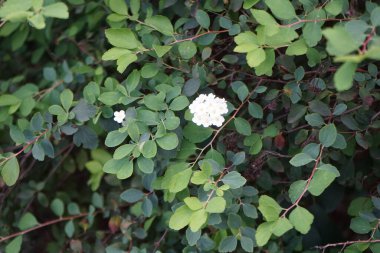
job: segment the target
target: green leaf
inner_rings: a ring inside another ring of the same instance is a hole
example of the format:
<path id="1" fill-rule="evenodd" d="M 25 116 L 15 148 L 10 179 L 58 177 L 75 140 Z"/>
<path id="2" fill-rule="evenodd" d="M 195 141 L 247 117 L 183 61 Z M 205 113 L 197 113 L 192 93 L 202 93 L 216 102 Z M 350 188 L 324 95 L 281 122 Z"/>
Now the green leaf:
<path id="1" fill-rule="evenodd" d="M 210 25 L 210 19 L 207 13 L 204 11 L 200 9 L 199 8 L 196 12 L 196 13 L 195 17 L 198 23 L 204 28 L 208 29 Z"/>
<path id="2" fill-rule="evenodd" d="M 374 8 L 371 12 L 371 21 L 372 25 L 376 26 L 380 26 L 380 7 L 378 7 Z"/>
<path id="3" fill-rule="evenodd" d="M 328 147 L 332 146 L 334 144 L 337 137 L 337 130 L 334 124 L 329 124 L 325 126 L 319 131 L 319 140 L 323 146 Z"/>
<path id="4" fill-rule="evenodd" d="M 131 0 L 130 3 L 130 5 L 129 5 L 131 9 L 131 11 L 134 16 L 138 15 L 140 9 L 141 1 L 139 0 Z"/>
<path id="5" fill-rule="evenodd" d="M 309 155 L 305 153 L 300 153 L 298 154 L 297 154 L 289 161 L 291 165 L 296 166 L 294 167 L 299 167 L 307 164 L 315 160 Z"/>
<path id="6" fill-rule="evenodd" d="M 125 179 L 130 177 L 132 175 L 133 171 L 133 161 L 129 161 L 129 157 L 124 157 L 126 158 L 118 159 L 120 160 L 111 159 L 104 164 L 103 169 L 104 172 L 112 174 L 116 174 L 117 178 L 121 179 Z"/>
<path id="7" fill-rule="evenodd" d="M 29 16 L 27 19 L 31 25 L 37 29 L 42 29 L 46 27 L 45 19 L 41 13 L 39 13 L 32 16 Z"/>
<path id="8" fill-rule="evenodd" d="M 238 34 L 234 39 L 234 40 L 238 46 L 234 48 L 234 51 L 237 52 L 248 52 L 258 48 L 258 46 L 259 42 L 258 42 L 256 34 L 250 31 L 249 31 Z"/>
<path id="9" fill-rule="evenodd" d="M 261 150 L 263 145 L 261 137 L 259 134 L 254 133 L 244 139 L 244 145 L 245 145 L 250 147 L 249 152 L 249 153 L 253 155 L 258 154 Z"/>
<path id="10" fill-rule="evenodd" d="M 189 229 L 187 229 L 186 232 L 186 238 L 189 245 L 192 246 L 196 245 L 196 244 L 200 238 L 201 234 L 201 231 L 193 232 Z"/>
<path id="11" fill-rule="evenodd" d="M 190 41 L 184 41 L 186 42 L 181 42 L 178 47 L 178 50 L 182 58 L 186 60 L 191 59 L 196 53 L 197 52 L 197 48 L 194 42 Z"/>
<path id="12" fill-rule="evenodd" d="M 329 116 L 330 116 L 331 112 L 329 106 L 325 103 L 319 100 L 314 100 L 310 102 L 309 103 L 309 107 L 311 111 L 319 114 L 326 117 Z"/>
<path id="13" fill-rule="evenodd" d="M 136 146 L 135 144 L 124 144 L 116 149 L 113 155 L 113 158 L 117 160 L 121 159 L 129 155 L 133 150 Z"/>
<path id="14" fill-rule="evenodd" d="M 380 243 L 371 243 L 370 248 L 372 252 L 373 253 L 375 253 L 380 252 Z"/>
<path id="15" fill-rule="evenodd" d="M 111 106 L 117 104 L 119 99 L 121 98 L 121 94 L 119 92 L 113 91 L 109 91 L 111 92 L 103 92 L 97 99 L 106 105 L 107 105 Z"/>
<path id="16" fill-rule="evenodd" d="M 170 21 L 167 17 L 159 15 L 158 15 L 147 18 L 145 21 L 145 23 L 151 27 L 154 27 L 154 29 L 162 33 L 162 34 L 170 36 L 173 35 L 174 31 L 173 27 Z"/>
<path id="17" fill-rule="evenodd" d="M 299 39 L 299 40 L 292 42 L 288 47 L 286 51 L 286 54 L 290 56 L 296 56 L 303 55 L 307 53 L 308 48 L 306 44 L 304 39 Z"/>
<path id="18" fill-rule="evenodd" d="M 80 210 L 78 204 L 77 204 L 73 202 L 71 202 L 67 207 L 68 213 L 71 215 L 75 215 L 80 214 Z"/>
<path id="19" fill-rule="evenodd" d="M 21 249 L 22 241 L 23 236 L 18 236 L 12 240 L 5 248 L 5 253 L 19 253 Z"/>
<path id="20" fill-rule="evenodd" d="M 302 30 L 303 37 L 306 43 L 309 47 L 313 47 L 317 45 L 318 43 L 322 38 L 322 34 L 321 25 L 318 23 L 311 22 L 306 24 L 305 25 Z"/>
<path id="21" fill-rule="evenodd" d="M 140 130 L 138 126 L 135 122 L 129 122 L 127 129 L 128 134 L 133 141 L 138 142 L 139 140 L 140 134 Z"/>
<path id="22" fill-rule="evenodd" d="M 175 149 L 178 145 L 179 143 L 178 136 L 174 133 L 169 133 L 160 138 L 156 139 L 157 144 L 163 149 L 166 150 L 171 150 Z"/>
<path id="23" fill-rule="evenodd" d="M 114 46 L 119 48 L 134 49 L 138 47 L 139 43 L 137 40 L 135 35 L 131 29 L 127 28 L 110 28 L 105 30 L 105 34 L 110 44 Z"/>
<path id="24" fill-rule="evenodd" d="M 311 227 L 312 222 L 313 224 L 314 217 L 308 210 L 302 207 L 298 206 L 290 213 L 289 218 L 290 222 L 293 224 L 294 228 L 302 234 L 307 234 Z"/>
<path id="25" fill-rule="evenodd" d="M 162 57 L 168 52 L 169 52 L 172 47 L 173 46 L 165 46 L 157 45 L 153 45 L 153 47 L 158 57 Z"/>
<path id="26" fill-rule="evenodd" d="M 184 109 L 189 106 L 189 101 L 187 97 L 185 96 L 178 96 L 180 97 L 176 97 L 171 103 L 169 107 L 170 110 L 175 111 L 180 111 Z"/>
<path id="27" fill-rule="evenodd" d="M 330 0 L 326 6 L 325 5 L 325 10 L 329 13 L 335 16 L 342 12 L 343 10 L 344 0 Z"/>
<path id="28" fill-rule="evenodd" d="M 240 117 L 238 117 L 234 119 L 234 124 L 237 131 L 239 133 L 243 135 L 249 136 L 250 135 L 252 130 L 251 131 L 251 126 L 249 122 L 245 119 Z"/>
<path id="29" fill-rule="evenodd" d="M 243 7 L 245 9 L 249 9 L 255 5 L 255 4 L 259 2 L 259 0 L 244 0 Z"/>
<path id="30" fill-rule="evenodd" d="M 262 119 L 263 117 L 263 111 L 262 106 L 254 102 L 250 102 L 248 106 L 248 108 L 249 114 L 253 117 L 258 119 Z"/>
<path id="31" fill-rule="evenodd" d="M 126 4 L 125 0 L 109 0 L 109 6 L 112 11 L 121 15 L 128 15 L 128 8 Z"/>
<path id="32" fill-rule="evenodd" d="M 252 205 L 248 204 L 243 204 L 243 212 L 245 215 L 245 216 L 255 219 L 257 219 L 258 215 L 256 207 Z"/>
<path id="33" fill-rule="evenodd" d="M 316 113 L 312 113 L 305 116 L 305 120 L 307 121 L 310 126 L 315 127 L 319 127 L 323 125 L 325 123 L 323 118 L 322 118 L 320 114 Z"/>
<path id="34" fill-rule="evenodd" d="M 356 233 L 361 234 L 366 234 L 370 232 L 373 228 L 369 222 L 363 218 L 359 217 L 356 217 L 352 219 L 351 218 L 350 229 Z"/>
<path id="35" fill-rule="evenodd" d="M 137 60 L 137 56 L 134 54 L 125 54 L 121 56 L 117 59 L 117 70 L 119 73 L 123 73 L 129 65 Z"/>
<path id="36" fill-rule="evenodd" d="M 149 141 L 144 142 L 141 151 L 142 153 L 145 158 L 152 158 L 156 156 L 157 152 L 157 147 L 156 143 L 152 140 L 147 140 Z"/>
<path id="37" fill-rule="evenodd" d="M 196 197 L 186 197 L 184 200 L 185 204 L 192 210 L 195 211 L 201 209 L 203 206 L 199 199 Z"/>
<path id="38" fill-rule="evenodd" d="M 43 7 L 42 10 L 42 14 L 47 17 L 53 17 L 63 19 L 67 19 L 69 16 L 68 9 L 67 5 L 62 2 L 58 2 L 58 3 L 51 4 Z"/>
<path id="39" fill-rule="evenodd" d="M 154 170 L 154 161 L 152 159 L 146 158 L 142 156 L 141 156 L 137 158 L 137 163 L 139 170 L 146 174 L 149 174 L 153 172 Z"/>
<path id="40" fill-rule="evenodd" d="M 1 171 L 1 175 L 4 181 L 7 186 L 11 186 L 15 184 L 19 176 L 20 170 L 19 164 L 17 159 L 18 158 L 14 157 L 6 161 L 2 168 L 0 166 Z"/>
<path id="41" fill-rule="evenodd" d="M 127 138 L 128 134 L 127 132 L 121 132 L 117 130 L 115 130 L 113 131 L 108 133 L 105 141 L 105 145 L 108 147 L 115 147 L 119 145 L 124 142 L 125 139 Z"/>
<path id="42" fill-rule="evenodd" d="M 251 8 L 251 12 L 253 16 L 259 24 L 266 26 L 271 26 L 273 30 L 273 31 L 268 34 L 271 35 L 277 32 L 279 29 L 277 21 L 267 12 L 262 10 L 252 9 Z"/>
<path id="43" fill-rule="evenodd" d="M 55 214 L 60 217 L 62 217 L 62 216 L 64 212 L 64 204 L 62 200 L 58 198 L 56 198 L 51 202 L 50 207 L 51 209 L 54 213 Z"/>
<path id="44" fill-rule="evenodd" d="M 255 236 L 256 241 L 258 246 L 261 247 L 267 244 L 272 234 L 273 224 L 273 222 L 263 222 L 265 223 L 261 223 L 258 227 Z"/>
<path id="45" fill-rule="evenodd" d="M 266 221 L 274 221 L 278 219 L 280 212 L 281 214 L 282 209 L 274 199 L 266 195 L 262 195 L 259 199 L 259 206 L 258 208 L 264 217 Z"/>
<path id="46" fill-rule="evenodd" d="M 254 247 L 255 245 L 253 239 L 249 237 L 245 236 L 241 236 L 240 241 L 241 247 L 242 247 L 244 251 L 249 252 L 253 252 Z"/>
<path id="47" fill-rule="evenodd" d="M 193 143 L 198 143 L 202 142 L 206 140 L 212 135 L 213 131 L 211 128 L 206 128 L 199 126 L 195 125 L 194 123 L 190 122 L 184 127 L 183 131 L 184 137 Z"/>
<path id="48" fill-rule="evenodd" d="M 134 203 L 140 200 L 145 196 L 143 192 L 142 191 L 137 189 L 132 188 L 127 190 L 122 193 L 121 192 L 120 198 L 125 201 L 129 203 Z"/>
<path id="49" fill-rule="evenodd" d="M 205 210 L 209 213 L 223 213 L 226 207 L 226 202 L 224 198 L 222 197 L 214 197 L 207 203 L 206 208 Z"/>
<path id="50" fill-rule="evenodd" d="M 25 230 L 33 227 L 39 224 L 35 217 L 32 213 L 28 212 L 26 212 L 20 219 L 18 224 L 18 228 L 21 230 Z"/>
<path id="51" fill-rule="evenodd" d="M 337 177 L 340 175 L 337 169 L 333 166 L 329 164 L 324 164 L 317 169 L 310 183 L 308 190 L 312 195 L 317 196 L 318 196 L 323 193 L 323 192 L 335 179 Z"/>
<path id="52" fill-rule="evenodd" d="M 339 67 L 337 71 L 334 75 L 334 82 L 335 86 L 338 91 L 343 91 L 347 90 L 351 88 L 353 84 L 353 80 L 357 66 L 357 63 L 351 62 L 345 62 L 344 64 Z"/>
<path id="53" fill-rule="evenodd" d="M 228 237 L 224 237 L 220 243 L 218 249 L 219 252 L 235 252 L 235 250 L 237 246 L 237 240 L 235 236 L 226 236 Z"/>
<path id="54" fill-rule="evenodd" d="M 89 120 L 95 116 L 97 111 L 95 106 L 88 103 L 87 103 L 85 99 L 81 99 L 71 111 L 71 112 L 75 113 L 75 119 L 77 119 L 79 121 L 84 122 Z"/>
<path id="55" fill-rule="evenodd" d="M 191 179 L 191 181 L 192 183 L 198 185 L 203 184 L 207 181 L 209 177 L 205 172 L 201 171 L 198 171 L 194 172 L 194 173 Z"/>
<path id="56" fill-rule="evenodd" d="M 157 111 L 163 110 L 166 108 L 166 104 L 164 102 L 164 98 L 161 94 L 163 93 L 161 93 L 157 95 L 151 94 L 144 96 L 144 103 L 149 109 Z"/>
<path id="57" fill-rule="evenodd" d="M 249 52 L 248 52 L 246 57 L 248 65 L 251 67 L 256 67 L 263 63 L 264 62 L 266 58 L 266 54 L 264 50 L 261 48 L 257 48 L 253 50 Z"/>
<path id="58" fill-rule="evenodd" d="M 290 185 L 289 192 L 289 196 L 292 202 L 293 203 L 297 202 L 296 201 L 300 196 L 304 190 L 307 182 L 304 180 L 299 180 L 294 182 Z"/>
<path id="59" fill-rule="evenodd" d="M 263 75 L 268 75 L 268 76 L 272 75 L 273 72 L 272 69 L 275 63 L 275 54 L 273 49 L 266 49 L 265 52 L 266 56 L 265 57 L 265 61 L 255 68 L 255 71 L 256 75 L 260 76 Z"/>
<path id="60" fill-rule="evenodd" d="M 245 160 L 245 152 L 243 151 L 241 152 L 239 152 L 235 154 L 232 158 L 233 165 L 236 165 L 234 166 L 242 164 Z"/>
<path id="61" fill-rule="evenodd" d="M 60 100 L 63 107 L 66 111 L 68 111 L 72 104 L 74 95 L 73 94 L 71 90 L 67 89 L 65 89 L 60 95 Z"/>
<path id="62" fill-rule="evenodd" d="M 73 220 L 69 220 L 71 221 L 68 221 L 65 225 L 64 229 L 66 234 L 69 238 L 72 238 L 73 234 L 74 236 L 75 228 Z"/>
<path id="63" fill-rule="evenodd" d="M 170 183 L 169 191 L 172 193 L 176 193 L 179 192 L 188 187 L 188 186 L 192 172 L 191 168 L 189 168 L 178 173 L 174 176 L 171 178 Z"/>
<path id="64" fill-rule="evenodd" d="M 337 26 L 323 30 L 323 34 L 327 39 L 328 41 L 327 46 L 327 50 L 330 55 L 340 56 L 348 54 L 355 50 L 360 46 L 353 38 L 344 28 L 343 26 L 337 25 Z"/>
<path id="65" fill-rule="evenodd" d="M 231 189 L 237 189 L 241 187 L 246 183 L 246 179 L 243 177 L 242 177 L 240 173 L 236 171 L 231 171 L 233 172 L 230 172 L 226 175 L 223 177 L 221 181 L 225 184 L 229 185 Z"/>
<path id="66" fill-rule="evenodd" d="M 299 104 L 296 104 L 292 105 L 289 113 L 287 118 L 287 122 L 291 124 L 295 123 L 302 118 L 305 114 L 307 110 L 307 107 Z"/>
<path id="67" fill-rule="evenodd" d="M 120 57 L 124 55 L 128 55 L 132 53 L 131 52 L 129 49 L 114 47 L 105 52 L 102 56 L 102 60 L 105 61 L 116 60 L 120 58 Z"/>
<path id="68" fill-rule="evenodd" d="M 3 94 L 5 95 L 0 95 L 0 106 L 7 106 L 14 105 L 22 102 L 21 101 L 18 97 L 17 97 L 13 95 L 7 94 Z"/>
<path id="69" fill-rule="evenodd" d="M 265 0 L 265 4 L 269 7 L 274 15 L 280 19 L 285 19 L 283 20 L 295 18 L 296 16 L 295 10 L 293 6 L 289 0 Z"/>
<path id="70" fill-rule="evenodd" d="M 293 228 L 293 226 L 287 218 L 279 218 L 278 220 L 274 222 L 272 231 L 274 235 L 278 236 L 279 237 L 286 233 L 288 231 Z"/>
<path id="71" fill-rule="evenodd" d="M 170 217 L 169 224 L 170 229 L 179 230 L 183 228 L 189 224 L 191 220 L 191 217 L 193 213 L 194 212 L 185 205 L 183 205 L 175 210 L 174 214 Z"/>
<path id="72" fill-rule="evenodd" d="M 141 70 L 141 76 L 146 79 L 151 78 L 157 75 L 159 71 L 159 68 L 157 64 L 155 63 L 146 63 Z M 154 96 L 153 93 L 152 96 Z M 163 101 L 163 98 L 162 99 Z"/>
<path id="73" fill-rule="evenodd" d="M 192 232 L 196 232 L 197 231 L 206 223 L 208 216 L 207 212 L 203 209 L 199 209 L 192 214 L 189 226 Z"/>

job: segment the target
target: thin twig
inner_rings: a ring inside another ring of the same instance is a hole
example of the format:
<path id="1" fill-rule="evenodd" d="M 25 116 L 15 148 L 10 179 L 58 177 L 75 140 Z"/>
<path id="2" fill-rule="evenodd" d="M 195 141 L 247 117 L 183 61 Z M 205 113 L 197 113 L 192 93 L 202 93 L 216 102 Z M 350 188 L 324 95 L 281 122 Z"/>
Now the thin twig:
<path id="1" fill-rule="evenodd" d="M 40 224 L 34 227 L 21 231 L 12 234 L 4 237 L 0 237 L 0 243 L 4 241 L 6 241 L 15 237 L 26 234 L 35 230 L 41 229 L 41 228 L 45 227 L 58 223 L 65 221 L 67 221 L 80 218 L 88 215 L 90 213 L 81 213 L 81 214 L 70 216 L 65 217 L 61 217 L 57 219 L 51 220 Z M 92 215 L 96 215 L 97 214 L 96 212 Z"/>
<path id="2" fill-rule="evenodd" d="M 8 157 L 4 158 L 4 160 L 0 162 L 0 165 L 4 164 L 7 161 L 15 157 L 16 157 L 26 150 L 27 148 L 36 142 L 44 135 L 48 132 L 49 128 L 47 128 L 34 139 L 31 141 L 27 142 L 25 146 L 22 149 L 16 153 L 15 153 Z"/>
<path id="3" fill-rule="evenodd" d="M 324 146 L 322 145 L 321 145 L 319 153 L 319 155 L 316 160 L 312 171 L 302 192 L 295 202 L 291 206 L 284 210 L 283 214 L 281 216 L 282 218 L 286 217 L 286 214 L 299 204 L 299 203 L 307 191 L 313 177 L 315 173 L 322 158 L 323 150 Z"/>
<path id="4" fill-rule="evenodd" d="M 296 22 L 290 24 L 282 25 L 278 25 L 281 27 L 285 27 L 289 28 L 302 23 L 313 23 L 329 21 L 349 21 L 355 19 L 353 18 L 345 18 L 341 19 L 337 18 L 325 18 L 323 19 L 307 20 L 302 20 L 302 19 Z"/>
<path id="5" fill-rule="evenodd" d="M 165 238 L 168 232 L 168 229 L 166 229 L 163 234 L 159 240 L 160 241 L 158 241 L 154 243 L 155 245 L 155 246 L 152 253 L 155 253 L 159 248 L 161 243 Z"/>

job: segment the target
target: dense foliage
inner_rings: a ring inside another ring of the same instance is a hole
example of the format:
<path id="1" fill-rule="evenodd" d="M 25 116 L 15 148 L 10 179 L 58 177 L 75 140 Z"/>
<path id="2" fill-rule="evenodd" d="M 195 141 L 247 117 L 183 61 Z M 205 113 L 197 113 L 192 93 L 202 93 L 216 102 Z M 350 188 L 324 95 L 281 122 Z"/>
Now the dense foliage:
<path id="1" fill-rule="evenodd" d="M 161 0 L 0 0 L 0 174 L 0 251 L 7 253 L 30 252 L 105 252 L 110 253 L 133 252 L 310 252 L 380 252 L 380 86 L 378 67 L 380 51 L 380 4 L 369 0 Z M 202 94 L 213 94 L 227 101 L 228 113 L 222 116 L 225 101 L 215 99 L 215 106 L 198 106 L 204 97 L 199 98 L 190 113 L 189 105 Z M 210 109 L 210 122 L 204 109 Z"/>

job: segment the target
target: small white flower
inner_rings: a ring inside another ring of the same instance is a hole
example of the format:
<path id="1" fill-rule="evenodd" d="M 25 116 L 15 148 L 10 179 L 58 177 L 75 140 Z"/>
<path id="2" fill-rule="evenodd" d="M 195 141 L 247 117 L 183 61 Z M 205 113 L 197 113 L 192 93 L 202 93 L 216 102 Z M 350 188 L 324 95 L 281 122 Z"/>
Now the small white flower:
<path id="1" fill-rule="evenodd" d="M 114 114 L 114 121 L 119 122 L 117 123 L 122 123 L 124 120 L 126 116 L 125 111 L 123 110 L 119 111 L 115 111 Z"/>
<path id="2" fill-rule="evenodd" d="M 227 102 L 224 98 L 219 98 L 212 94 L 204 95 L 206 94 L 201 94 L 193 101 L 189 107 L 190 111 L 193 115 L 192 121 L 199 126 L 208 127 L 213 125 L 219 127 L 223 125 L 224 119 L 222 115 L 228 113 Z"/>

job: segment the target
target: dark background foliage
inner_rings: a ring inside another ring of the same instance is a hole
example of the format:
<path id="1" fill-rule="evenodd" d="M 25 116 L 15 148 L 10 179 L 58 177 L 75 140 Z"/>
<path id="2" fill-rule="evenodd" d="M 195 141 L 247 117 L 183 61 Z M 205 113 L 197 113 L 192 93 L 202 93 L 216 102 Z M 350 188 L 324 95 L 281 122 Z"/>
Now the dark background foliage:
<path id="1" fill-rule="evenodd" d="M 195 1 L 165 0 L 155 1 L 117 0 L 95 1 L 77 0 L 55 1 L 1 0 L 0 21 L 0 251 L 8 253 L 25 252 L 202 252 L 380 252 L 379 212 L 380 208 L 380 87 L 378 72 L 380 53 L 380 7 L 376 1 L 339 0 L 217 0 Z M 201 128 L 192 123 L 188 105 L 200 94 L 213 93 L 226 99 L 230 110 L 222 128 Z M 121 126 L 113 120 L 113 112 L 127 109 L 127 118 Z M 193 216 L 198 209 L 191 207 L 201 201 L 200 216 Z"/>

